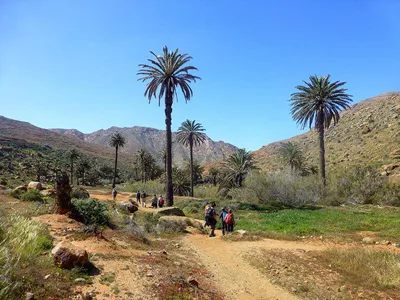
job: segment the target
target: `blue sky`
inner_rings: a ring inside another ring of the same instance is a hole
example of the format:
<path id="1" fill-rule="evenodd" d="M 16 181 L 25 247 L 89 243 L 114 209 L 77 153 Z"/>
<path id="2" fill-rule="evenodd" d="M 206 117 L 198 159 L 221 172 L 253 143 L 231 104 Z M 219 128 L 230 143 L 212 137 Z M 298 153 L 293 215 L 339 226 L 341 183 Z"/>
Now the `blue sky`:
<path id="1" fill-rule="evenodd" d="M 203 79 L 193 85 L 194 97 L 186 105 L 182 97 L 173 105 L 173 130 L 177 129 L 182 121 L 189 119 L 202 123 L 210 137 L 215 140 L 222 140 L 250 150 L 256 150 L 266 144 L 293 136 L 302 132 L 291 119 L 288 100 L 298 84 L 313 74 L 322 75 L 331 74 L 333 80 L 346 81 L 349 92 L 358 101 L 383 93 L 400 89 L 400 0 L 294 0 L 290 1 L 246 0 L 168 0 L 125 0 L 47 0 L 0 0 L 0 115 L 28 122 L 43 128 L 75 128 L 86 133 L 115 126 L 121 127 L 144 126 L 165 129 L 164 108 L 154 101 L 149 104 L 144 95 L 145 84 L 137 81 L 138 64 L 143 63 L 150 57 L 149 50 L 160 53 L 164 44 L 173 49 L 177 48 L 193 57 L 192 64 L 200 69 L 196 74 Z"/>

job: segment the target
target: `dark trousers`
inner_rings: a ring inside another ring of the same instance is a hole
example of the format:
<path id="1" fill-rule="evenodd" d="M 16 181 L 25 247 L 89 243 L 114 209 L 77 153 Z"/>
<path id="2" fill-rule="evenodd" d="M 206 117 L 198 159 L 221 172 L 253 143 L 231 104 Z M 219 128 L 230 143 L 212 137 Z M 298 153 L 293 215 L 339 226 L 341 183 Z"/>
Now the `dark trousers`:
<path id="1" fill-rule="evenodd" d="M 234 225 L 232 224 L 228 224 L 226 225 L 227 227 L 227 233 L 232 233 L 234 228 Z"/>
<path id="2" fill-rule="evenodd" d="M 227 224 L 226 223 L 222 221 L 222 232 L 224 236 L 227 231 Z"/>

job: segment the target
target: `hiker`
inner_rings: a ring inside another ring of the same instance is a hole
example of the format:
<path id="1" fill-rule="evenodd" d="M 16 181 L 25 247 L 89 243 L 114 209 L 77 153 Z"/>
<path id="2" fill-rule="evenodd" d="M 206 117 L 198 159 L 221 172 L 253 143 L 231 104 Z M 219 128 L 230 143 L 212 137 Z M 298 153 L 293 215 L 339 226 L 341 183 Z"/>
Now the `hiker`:
<path id="1" fill-rule="evenodd" d="M 146 198 L 147 196 L 147 194 L 143 191 L 142 190 L 141 197 L 142 200 Z"/>
<path id="2" fill-rule="evenodd" d="M 215 206 L 216 206 L 215 202 L 213 202 L 212 201 L 211 206 L 208 207 L 206 214 L 206 223 L 211 229 L 209 236 L 210 237 L 215 237 L 215 233 L 214 233 L 216 226 L 217 221 L 216 216 Z"/>
<path id="3" fill-rule="evenodd" d="M 164 203 L 164 199 L 162 195 L 161 194 L 158 200 L 158 205 L 161 209 L 163 207 Z"/>
<path id="4" fill-rule="evenodd" d="M 157 202 L 158 200 L 156 195 L 155 194 L 151 201 L 151 206 L 156 209 L 157 207 Z"/>
<path id="5" fill-rule="evenodd" d="M 113 199 L 115 202 L 116 198 L 117 192 L 115 188 L 114 188 L 112 192 Z"/>
<path id="6" fill-rule="evenodd" d="M 225 222 L 227 227 L 227 233 L 232 233 L 234 228 L 235 222 L 234 217 L 232 211 L 232 209 L 229 209 L 227 214 L 225 218 Z"/>
<path id="7" fill-rule="evenodd" d="M 140 191 L 137 191 L 136 196 L 137 203 L 140 204 L 141 202 L 141 196 Z"/>
<path id="8" fill-rule="evenodd" d="M 206 202 L 205 204 L 204 213 L 205 219 L 205 223 L 203 227 L 205 227 L 209 224 L 207 224 L 207 220 L 206 216 L 208 208 L 210 207 L 209 202 Z"/>
<path id="9" fill-rule="evenodd" d="M 222 209 L 221 214 L 219 216 L 220 220 L 221 218 L 222 226 L 222 232 L 224 236 L 227 229 L 227 225 L 225 221 L 226 216 L 228 213 L 227 209 L 225 207 L 223 208 Z"/>

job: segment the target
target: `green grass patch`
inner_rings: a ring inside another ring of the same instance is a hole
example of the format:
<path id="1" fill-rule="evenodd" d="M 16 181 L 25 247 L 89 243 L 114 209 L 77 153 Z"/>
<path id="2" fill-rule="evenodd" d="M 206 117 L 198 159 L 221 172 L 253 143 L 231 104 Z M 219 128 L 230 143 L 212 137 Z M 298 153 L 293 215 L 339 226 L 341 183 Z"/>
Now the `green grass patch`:
<path id="1" fill-rule="evenodd" d="M 235 229 L 243 229 L 249 231 L 273 232 L 283 234 L 299 236 L 310 236 L 343 237 L 362 231 L 369 231 L 376 232 L 377 236 L 383 239 L 390 239 L 394 241 L 400 241 L 400 235 L 397 229 L 400 225 L 400 210 L 392 208 L 381 208 L 370 206 L 350 206 L 348 207 L 333 207 L 310 210 L 311 209 L 287 209 L 273 212 L 255 211 L 246 211 L 242 210 L 236 211 L 236 216 L 237 224 Z"/>

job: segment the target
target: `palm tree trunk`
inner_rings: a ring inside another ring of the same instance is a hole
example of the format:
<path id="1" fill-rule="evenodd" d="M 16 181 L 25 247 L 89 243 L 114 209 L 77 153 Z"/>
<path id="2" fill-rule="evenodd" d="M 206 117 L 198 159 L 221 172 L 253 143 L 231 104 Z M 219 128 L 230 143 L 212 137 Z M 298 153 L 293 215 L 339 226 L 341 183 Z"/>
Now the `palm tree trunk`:
<path id="1" fill-rule="evenodd" d="M 321 177 L 323 181 L 324 186 L 326 186 L 326 179 L 325 160 L 325 155 L 324 136 L 324 126 L 322 121 L 318 127 L 320 150 L 320 169 Z"/>
<path id="2" fill-rule="evenodd" d="M 169 89 L 166 94 L 165 105 L 166 105 L 165 110 L 166 121 L 165 119 L 166 127 L 166 134 L 167 154 L 166 158 L 167 162 L 167 181 L 166 190 L 167 206 L 173 206 L 173 194 L 172 171 L 172 134 L 171 130 L 172 116 L 172 98 L 173 94 Z"/>
<path id="3" fill-rule="evenodd" d="M 71 158 L 71 181 L 70 181 L 73 186 L 73 161 Z"/>
<path id="4" fill-rule="evenodd" d="M 112 187 L 115 188 L 116 182 L 117 167 L 118 151 L 118 144 L 116 147 L 115 161 L 114 176 L 113 183 Z"/>
<path id="5" fill-rule="evenodd" d="M 190 196 L 193 197 L 194 197 L 194 185 L 193 178 L 194 180 L 193 171 L 193 141 L 191 138 L 189 142 L 190 150 L 190 183 L 191 189 Z"/>

